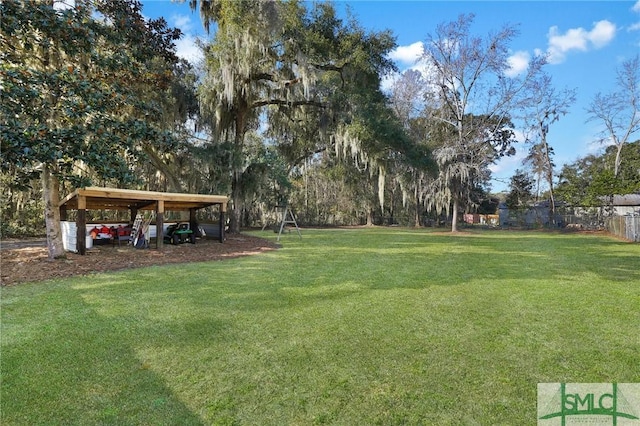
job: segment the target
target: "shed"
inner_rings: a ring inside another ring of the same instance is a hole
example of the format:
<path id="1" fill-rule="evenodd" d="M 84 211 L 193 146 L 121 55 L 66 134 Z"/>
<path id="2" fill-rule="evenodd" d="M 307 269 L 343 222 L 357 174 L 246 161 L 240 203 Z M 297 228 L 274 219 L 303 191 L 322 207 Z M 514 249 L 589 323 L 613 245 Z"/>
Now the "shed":
<path id="1" fill-rule="evenodd" d="M 634 193 L 636 194 L 614 195 L 613 198 L 613 202 L 614 214 L 622 216 L 632 214 L 640 213 L 640 193 Z"/>
<path id="2" fill-rule="evenodd" d="M 68 210 L 77 210 L 76 224 L 77 234 L 76 242 L 77 246 L 77 252 L 82 255 L 86 254 L 86 210 L 129 210 L 133 221 L 139 210 L 154 210 L 156 214 L 156 228 L 162 230 L 164 222 L 164 212 L 169 211 L 189 211 L 191 226 L 195 227 L 195 214 L 197 210 L 214 205 L 218 205 L 220 209 L 219 238 L 220 242 L 224 242 L 224 227 L 228 196 L 214 195 L 174 193 L 134 190 L 100 187 L 86 187 L 77 189 L 62 200 L 59 205 L 61 220 L 66 220 Z M 157 249 L 161 250 L 163 246 L 163 238 L 156 238 Z"/>

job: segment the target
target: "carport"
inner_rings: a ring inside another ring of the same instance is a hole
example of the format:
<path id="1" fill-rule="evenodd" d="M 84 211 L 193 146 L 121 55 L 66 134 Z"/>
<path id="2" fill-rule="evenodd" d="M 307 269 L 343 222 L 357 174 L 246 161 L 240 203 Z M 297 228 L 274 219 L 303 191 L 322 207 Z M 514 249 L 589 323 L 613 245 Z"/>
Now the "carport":
<path id="1" fill-rule="evenodd" d="M 162 231 L 164 223 L 164 215 L 166 211 L 189 211 L 189 219 L 192 229 L 196 227 L 196 210 L 218 204 L 220 213 L 219 230 L 219 242 L 224 242 L 224 227 L 228 196 L 192 194 L 157 192 L 99 187 L 86 187 L 77 189 L 62 200 L 59 205 L 61 220 L 67 220 L 67 211 L 76 209 L 77 245 L 77 252 L 82 255 L 86 255 L 86 210 L 130 210 L 131 223 L 133 222 L 139 211 L 154 210 L 156 217 L 156 227 L 159 237 L 156 238 L 156 248 L 161 251 L 163 247 Z"/>

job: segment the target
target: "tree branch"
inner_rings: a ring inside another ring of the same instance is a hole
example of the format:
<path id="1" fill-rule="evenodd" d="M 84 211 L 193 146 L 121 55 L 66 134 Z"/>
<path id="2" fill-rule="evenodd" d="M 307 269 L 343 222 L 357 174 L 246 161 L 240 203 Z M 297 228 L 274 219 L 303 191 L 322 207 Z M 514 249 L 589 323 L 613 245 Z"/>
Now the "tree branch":
<path id="1" fill-rule="evenodd" d="M 271 81 L 275 81 L 275 79 L 273 75 L 268 73 L 256 73 L 250 75 L 246 78 L 244 82 L 248 83 L 252 81 L 266 80 Z"/>
<path id="2" fill-rule="evenodd" d="M 290 169 L 291 170 L 298 165 L 304 160 L 314 155 L 322 152 L 327 150 L 328 146 L 322 146 L 310 152 L 306 152 L 305 154 L 300 156 L 294 160 Z"/>
<path id="3" fill-rule="evenodd" d="M 326 105 L 320 102 L 316 101 L 309 100 L 293 101 L 289 101 L 282 99 L 266 99 L 256 101 L 250 104 L 249 108 L 252 109 L 268 105 L 280 105 L 294 107 L 302 106 L 306 105 L 326 109 Z"/>

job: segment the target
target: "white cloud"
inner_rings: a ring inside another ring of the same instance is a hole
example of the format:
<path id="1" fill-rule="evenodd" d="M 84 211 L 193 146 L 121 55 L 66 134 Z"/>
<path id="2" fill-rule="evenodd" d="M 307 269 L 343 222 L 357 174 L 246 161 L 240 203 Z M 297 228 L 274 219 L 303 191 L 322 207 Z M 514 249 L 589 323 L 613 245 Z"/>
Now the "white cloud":
<path id="1" fill-rule="evenodd" d="M 394 84 L 401 78 L 402 73 L 409 70 L 412 70 L 420 72 L 423 78 L 427 78 L 430 72 L 428 66 L 422 61 L 421 61 L 410 67 L 406 68 L 402 68 L 397 72 L 393 72 L 386 75 L 381 79 L 381 89 L 385 92 L 389 93 L 393 88 Z"/>
<path id="2" fill-rule="evenodd" d="M 202 61 L 204 57 L 202 50 L 198 47 L 196 42 L 197 38 L 192 35 L 184 35 L 180 40 L 176 41 L 176 53 L 178 57 L 185 59 L 191 63 L 196 64 Z"/>
<path id="3" fill-rule="evenodd" d="M 606 20 L 603 20 L 596 23 L 593 28 L 588 34 L 588 39 L 594 46 L 597 49 L 601 48 L 605 46 L 615 37 L 616 29 L 616 25 Z"/>
<path id="4" fill-rule="evenodd" d="M 401 73 L 408 70 L 415 70 L 420 72 L 423 77 L 427 77 L 431 71 L 429 66 L 422 56 L 424 52 L 423 43 L 419 41 L 406 46 L 399 46 L 389 54 L 389 58 L 395 62 L 399 69 L 399 72 L 390 73 L 382 78 L 381 85 L 381 89 L 386 92 L 390 92 L 394 84 L 400 77 Z"/>
<path id="5" fill-rule="evenodd" d="M 395 49 L 389 54 L 389 58 L 395 61 L 399 62 L 404 65 L 411 65 L 415 64 L 418 59 L 422 56 L 423 52 L 423 43 L 419 41 L 407 46 L 400 46 Z"/>
<path id="6" fill-rule="evenodd" d="M 193 28 L 193 24 L 191 18 L 187 15 L 174 14 L 171 18 L 174 27 L 181 29 L 183 33 L 190 33 Z"/>
<path id="7" fill-rule="evenodd" d="M 636 31 L 640 30 L 640 22 L 636 22 L 638 23 L 633 24 L 628 27 L 628 31 Z M 633 12 L 640 13 L 640 0 L 638 0 L 631 9 Z"/>
<path id="8" fill-rule="evenodd" d="M 382 91 L 386 93 L 390 93 L 393 87 L 396 82 L 400 77 L 400 73 L 390 73 L 382 77 L 380 87 Z"/>
<path id="9" fill-rule="evenodd" d="M 519 51 L 511 55 L 507 60 L 509 68 L 505 73 L 507 77 L 514 77 L 518 75 L 527 70 L 531 56 L 527 51 Z"/>
<path id="10" fill-rule="evenodd" d="M 558 34 L 558 27 L 555 26 L 550 28 L 548 35 L 549 43 L 547 54 L 549 62 L 554 63 L 560 63 L 564 61 L 567 52 L 571 50 L 586 50 L 586 32 L 583 28 L 569 30 L 568 32 L 563 35 Z"/>
<path id="11" fill-rule="evenodd" d="M 557 26 L 550 27 L 548 34 L 548 48 L 547 52 L 549 62 L 555 64 L 563 62 L 570 51 L 587 51 L 592 48 L 597 49 L 604 47 L 615 37 L 616 25 L 606 20 L 603 20 L 595 23 L 591 31 L 587 31 L 583 27 L 570 29 L 563 34 L 560 33 Z"/>
<path id="12" fill-rule="evenodd" d="M 74 8 L 75 6 L 75 0 L 54 0 L 53 5 L 54 10 L 62 11 Z"/>
<path id="13" fill-rule="evenodd" d="M 582 154 L 578 158 L 593 154 L 597 155 L 601 155 L 607 147 L 616 144 L 611 140 L 595 140 L 595 142 L 592 137 L 587 140 L 586 138 L 582 143 L 581 150 Z"/>
<path id="14" fill-rule="evenodd" d="M 186 15 L 175 14 L 171 16 L 172 27 L 181 29 L 183 34 L 181 39 L 175 42 L 177 56 L 187 60 L 193 64 L 199 63 L 203 58 L 202 50 L 197 45 L 197 37 L 192 32 L 194 28 L 193 22 L 190 16 Z"/>

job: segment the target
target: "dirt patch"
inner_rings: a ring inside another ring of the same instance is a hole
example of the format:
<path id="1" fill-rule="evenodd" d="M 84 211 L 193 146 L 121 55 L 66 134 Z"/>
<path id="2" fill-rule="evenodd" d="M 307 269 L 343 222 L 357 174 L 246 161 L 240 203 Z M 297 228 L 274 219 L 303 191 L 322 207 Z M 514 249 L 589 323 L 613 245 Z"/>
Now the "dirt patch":
<path id="1" fill-rule="evenodd" d="M 265 239 L 241 234 L 239 235 L 229 235 L 223 245 L 216 240 L 198 240 L 196 244 L 164 245 L 163 251 L 156 250 L 153 242 L 150 249 L 136 249 L 131 246 L 105 245 L 95 246 L 84 256 L 73 253 L 67 253 L 66 258 L 53 260 L 48 259 L 44 241 L 29 241 L 26 245 L 15 241 L 2 241 L 0 276 L 0 285 L 5 286 L 26 282 L 30 282 L 88 274 L 99 272 L 137 268 L 145 266 L 220 260 L 250 255 L 275 249 L 279 246 Z"/>

